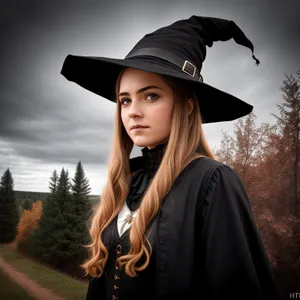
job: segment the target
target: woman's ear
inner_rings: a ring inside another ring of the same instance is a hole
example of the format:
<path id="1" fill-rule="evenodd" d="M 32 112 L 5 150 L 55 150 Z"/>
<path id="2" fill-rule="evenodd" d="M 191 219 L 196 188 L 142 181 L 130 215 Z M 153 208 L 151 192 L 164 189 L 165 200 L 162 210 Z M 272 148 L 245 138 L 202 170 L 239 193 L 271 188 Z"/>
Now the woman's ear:
<path id="1" fill-rule="evenodd" d="M 193 109 L 194 103 L 192 98 L 190 98 L 188 99 L 189 109 L 189 116 L 190 114 L 191 113 Z"/>

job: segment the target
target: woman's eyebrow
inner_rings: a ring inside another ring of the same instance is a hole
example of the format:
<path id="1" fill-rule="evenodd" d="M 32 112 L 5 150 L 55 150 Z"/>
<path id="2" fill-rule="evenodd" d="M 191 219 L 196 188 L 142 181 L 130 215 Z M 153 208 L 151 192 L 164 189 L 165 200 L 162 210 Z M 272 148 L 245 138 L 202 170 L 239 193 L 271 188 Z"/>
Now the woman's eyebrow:
<path id="1" fill-rule="evenodd" d="M 161 89 L 161 90 L 163 89 L 157 86 L 151 85 L 149 86 L 147 86 L 142 88 L 137 91 L 138 94 L 143 92 L 149 89 L 154 88 Z M 131 95 L 127 92 L 122 92 L 120 93 L 119 93 L 118 97 L 123 96 L 127 96 Z"/>

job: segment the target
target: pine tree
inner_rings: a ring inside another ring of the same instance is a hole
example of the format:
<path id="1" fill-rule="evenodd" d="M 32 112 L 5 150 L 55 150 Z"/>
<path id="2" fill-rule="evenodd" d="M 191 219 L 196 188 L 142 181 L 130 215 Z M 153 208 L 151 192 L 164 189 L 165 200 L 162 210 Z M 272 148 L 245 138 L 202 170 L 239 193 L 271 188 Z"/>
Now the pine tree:
<path id="1" fill-rule="evenodd" d="M 2 190 L 3 188 L 4 193 L 8 194 L 13 193 L 14 181 L 14 180 L 10 171 L 9 168 L 4 172 L 4 173 L 1 178 L 0 186 Z"/>
<path id="2" fill-rule="evenodd" d="M 73 196 L 76 200 L 76 214 L 85 214 L 88 212 L 86 211 L 87 207 L 86 203 L 88 200 L 88 196 L 91 190 L 89 186 L 89 182 L 85 175 L 81 161 L 79 161 L 76 168 L 76 172 L 74 178 L 75 179 L 72 179 L 73 183 L 71 187 L 73 194 Z"/>
<path id="3" fill-rule="evenodd" d="M 50 264 L 55 267 L 61 267 L 72 258 L 72 252 L 70 248 L 71 242 L 74 238 L 72 233 L 74 225 L 74 207 L 72 201 L 68 171 L 65 171 L 63 167 L 58 180 L 58 182 L 56 194 L 50 194 L 43 203 L 43 210 L 40 222 L 40 226 L 32 235 L 32 241 L 30 250 L 32 254 L 40 258 L 45 262 Z"/>
<path id="4" fill-rule="evenodd" d="M 22 204 L 23 209 L 26 210 L 30 210 L 32 206 L 32 203 L 28 198 L 24 200 Z"/>
<path id="5" fill-rule="evenodd" d="M 87 216 L 89 207 L 88 202 L 88 195 L 91 189 L 89 186 L 89 182 L 85 175 L 81 161 L 79 161 L 76 168 L 76 172 L 74 177 L 72 186 L 71 188 L 73 193 L 73 197 L 75 205 L 76 219 L 76 229 L 77 237 L 75 246 L 77 250 L 76 257 L 78 263 L 84 259 L 86 254 L 86 248 L 81 246 L 89 242 L 89 234 L 87 224 Z"/>
<path id="6" fill-rule="evenodd" d="M 57 171 L 55 170 L 54 170 L 51 179 L 50 177 L 49 188 L 51 193 L 54 194 L 55 194 L 57 189 L 58 179 Z"/>
<path id="7" fill-rule="evenodd" d="M 4 173 L 1 178 L 0 187 L 0 241 L 6 243 L 11 242 L 15 239 L 17 232 L 17 225 L 20 217 L 15 195 L 14 192 L 14 180 L 10 171 L 9 167 Z"/>

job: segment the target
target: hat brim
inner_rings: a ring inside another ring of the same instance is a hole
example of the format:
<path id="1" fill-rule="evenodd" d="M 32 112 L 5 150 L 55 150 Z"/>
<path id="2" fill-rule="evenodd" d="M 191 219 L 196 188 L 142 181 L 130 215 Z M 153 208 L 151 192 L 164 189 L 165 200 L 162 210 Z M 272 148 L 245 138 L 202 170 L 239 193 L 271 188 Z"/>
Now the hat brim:
<path id="1" fill-rule="evenodd" d="M 142 57 L 125 59 L 120 59 L 101 57 L 80 56 L 68 55 L 64 61 L 61 73 L 65 78 L 98 95 L 103 97 L 113 102 L 116 102 L 115 90 L 115 86 L 118 75 L 124 67 L 130 67 L 149 72 L 167 75 L 190 82 L 198 99 L 203 123 L 209 123 L 235 120 L 248 114 L 253 110 L 253 106 L 234 96 L 205 83 L 199 81 L 181 70 L 177 67 L 165 61 L 159 59 L 154 61 L 146 57 Z"/>

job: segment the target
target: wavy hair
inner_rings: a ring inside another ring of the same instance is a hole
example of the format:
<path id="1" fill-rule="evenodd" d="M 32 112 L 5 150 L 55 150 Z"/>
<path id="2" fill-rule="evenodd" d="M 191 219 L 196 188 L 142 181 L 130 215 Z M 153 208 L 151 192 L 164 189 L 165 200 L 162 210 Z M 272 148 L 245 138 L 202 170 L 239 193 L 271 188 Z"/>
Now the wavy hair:
<path id="1" fill-rule="evenodd" d="M 203 131 L 200 109 L 197 98 L 188 82 L 163 75 L 155 74 L 167 83 L 173 92 L 174 100 L 170 134 L 160 166 L 144 194 L 137 214 L 130 229 L 130 249 L 128 253 L 119 257 L 116 261 L 121 269 L 125 266 L 125 273 L 131 277 L 136 277 L 138 272 L 147 268 L 152 252 L 152 247 L 146 235 L 147 227 L 157 214 L 164 198 L 169 192 L 175 180 L 190 162 L 200 157 L 208 157 L 217 160 L 209 147 Z M 93 212 L 89 220 L 89 231 L 91 243 L 83 246 L 88 249 L 89 257 L 79 266 L 85 270 L 85 276 L 100 277 L 104 272 L 104 268 L 108 258 L 108 251 L 102 239 L 102 234 L 107 227 L 119 213 L 126 201 L 130 189 L 131 175 L 129 162 L 133 144 L 124 127 L 121 118 L 121 103 L 116 99 L 117 110 L 115 118 L 112 150 L 109 158 L 107 182 L 103 189 L 100 201 L 92 208 Z M 116 82 L 115 93 L 119 94 L 120 79 L 126 68 L 120 72 Z M 193 98 L 193 110 L 188 114 L 189 108 L 187 100 Z M 143 256 L 144 263 L 140 263 Z"/>

